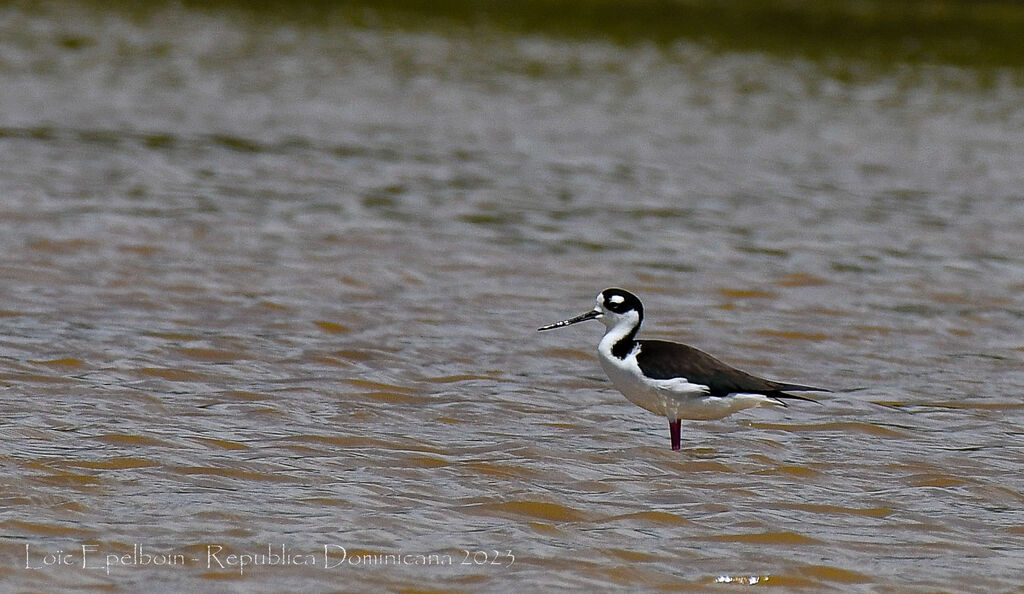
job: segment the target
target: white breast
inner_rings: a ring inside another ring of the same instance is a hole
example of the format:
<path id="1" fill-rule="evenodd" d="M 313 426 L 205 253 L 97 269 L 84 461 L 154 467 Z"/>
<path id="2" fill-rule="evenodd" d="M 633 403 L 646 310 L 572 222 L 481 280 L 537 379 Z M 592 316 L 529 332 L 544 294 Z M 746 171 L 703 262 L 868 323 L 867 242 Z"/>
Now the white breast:
<path id="1" fill-rule="evenodd" d="M 641 348 L 638 344 L 623 360 L 614 356 L 611 350 L 620 338 L 609 332 L 602 339 L 598 346 L 599 357 L 602 367 L 612 383 L 629 401 L 651 412 L 672 420 L 679 419 L 709 420 L 722 418 L 737 411 L 775 402 L 762 394 L 731 394 L 723 397 L 709 396 L 708 386 L 691 382 L 682 377 L 656 380 L 643 376 L 637 361 L 637 355 Z"/>
<path id="2" fill-rule="evenodd" d="M 651 380 L 643 375 L 637 362 L 638 345 L 623 359 L 614 356 L 610 350 L 619 339 L 610 332 L 603 337 L 598 347 L 599 357 L 602 367 L 612 383 L 629 401 L 655 414 L 672 418 L 682 418 L 674 416 L 683 402 L 704 396 L 708 390 L 706 386 L 689 383 L 685 378 L 676 378 L 665 380 Z"/>

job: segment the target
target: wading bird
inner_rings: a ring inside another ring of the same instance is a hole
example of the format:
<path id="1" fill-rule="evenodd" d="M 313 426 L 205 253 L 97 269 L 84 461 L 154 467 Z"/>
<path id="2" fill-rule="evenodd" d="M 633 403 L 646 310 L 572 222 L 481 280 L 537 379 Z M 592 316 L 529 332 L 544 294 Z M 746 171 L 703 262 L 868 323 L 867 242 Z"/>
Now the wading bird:
<path id="1" fill-rule="evenodd" d="M 649 411 L 668 418 L 672 450 L 680 450 L 681 419 L 706 420 L 718 419 L 744 409 L 765 405 L 785 405 L 787 399 L 814 401 L 788 392 L 799 391 L 829 392 L 824 389 L 763 379 L 732 367 L 710 355 L 691 346 L 663 340 L 637 340 L 636 336 L 643 321 L 643 305 L 635 295 L 623 289 L 609 288 L 598 294 L 594 308 L 578 316 L 539 328 L 543 331 L 563 327 L 587 320 L 598 319 L 606 325 L 606 331 L 598 346 L 600 363 L 613 385 L 631 402 Z"/>

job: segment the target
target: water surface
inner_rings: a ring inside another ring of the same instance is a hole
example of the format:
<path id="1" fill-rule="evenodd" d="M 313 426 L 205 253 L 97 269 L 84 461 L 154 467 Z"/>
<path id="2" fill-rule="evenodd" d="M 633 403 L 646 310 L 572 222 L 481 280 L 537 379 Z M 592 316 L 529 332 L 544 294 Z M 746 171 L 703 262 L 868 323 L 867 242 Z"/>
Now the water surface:
<path id="1" fill-rule="evenodd" d="M 316 26 L 241 12 L 168 8 L 137 15 L 70 4 L 50 9 L 7 5 L 0 15 L 0 392 L 6 413 L 0 427 L 0 577 L 22 589 L 102 588 L 110 591 L 382 590 L 696 589 L 739 582 L 846 591 L 994 591 L 1021 587 L 1024 552 L 1024 233 L 1024 104 L 1019 70 L 723 50 L 699 41 L 621 42 L 467 26 L 404 28 L 375 24 Z M 605 380 L 596 359 L 599 323 L 538 335 L 537 327 L 587 310 L 598 291 L 616 284 L 644 298 L 649 336 L 685 341 L 757 374 L 835 388 L 821 403 L 748 411 L 720 421 L 685 425 L 683 451 L 670 452 L 666 422 L 626 402 Z"/>

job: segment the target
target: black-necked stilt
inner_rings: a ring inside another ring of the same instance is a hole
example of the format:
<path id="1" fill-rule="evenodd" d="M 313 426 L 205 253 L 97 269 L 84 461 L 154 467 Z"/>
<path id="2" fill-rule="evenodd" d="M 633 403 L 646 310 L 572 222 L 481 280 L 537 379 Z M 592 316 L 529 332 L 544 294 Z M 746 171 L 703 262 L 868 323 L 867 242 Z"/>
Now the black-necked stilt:
<path id="1" fill-rule="evenodd" d="M 824 389 L 763 379 L 734 368 L 704 352 L 684 344 L 659 340 L 639 340 L 635 338 L 643 320 L 642 302 L 630 292 L 617 288 L 609 288 L 598 294 L 594 309 L 575 317 L 539 328 L 541 332 L 592 319 L 602 320 L 607 329 L 598 346 L 599 359 L 604 370 L 615 387 L 631 402 L 653 413 L 665 416 L 669 420 L 672 450 L 680 450 L 680 433 L 681 419 L 706 420 L 718 419 L 747 408 L 772 404 L 785 406 L 784 399 L 813 400 L 787 393 L 791 391 L 829 391 Z"/>

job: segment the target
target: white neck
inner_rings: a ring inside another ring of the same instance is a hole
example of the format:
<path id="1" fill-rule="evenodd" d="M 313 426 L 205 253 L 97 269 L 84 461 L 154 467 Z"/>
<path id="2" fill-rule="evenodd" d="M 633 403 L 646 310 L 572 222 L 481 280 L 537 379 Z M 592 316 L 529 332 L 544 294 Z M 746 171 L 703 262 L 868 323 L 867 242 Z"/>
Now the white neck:
<path id="1" fill-rule="evenodd" d="M 639 328 L 640 321 L 639 316 L 636 311 L 631 311 L 626 314 L 618 317 L 613 324 L 608 327 L 598 346 L 600 352 L 610 356 L 613 347 L 631 334 L 635 335 Z"/>

